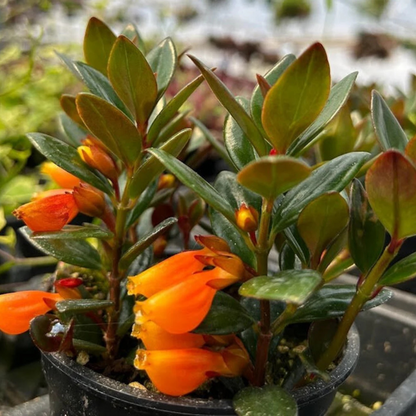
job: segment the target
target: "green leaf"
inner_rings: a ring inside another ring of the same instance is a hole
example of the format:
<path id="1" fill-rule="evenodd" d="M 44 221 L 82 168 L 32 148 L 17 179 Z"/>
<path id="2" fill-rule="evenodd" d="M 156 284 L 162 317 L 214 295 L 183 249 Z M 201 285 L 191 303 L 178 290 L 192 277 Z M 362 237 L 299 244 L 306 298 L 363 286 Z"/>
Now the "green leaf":
<path id="1" fill-rule="evenodd" d="M 392 239 L 399 240 L 416 234 L 416 169 L 412 162 L 405 156 L 397 150 L 389 150 L 378 157 L 378 158 L 368 171 L 366 177 L 366 187 L 370 203 L 376 215 L 392 237 Z"/>
<path id="2" fill-rule="evenodd" d="M 69 117 L 76 123 L 83 128 L 85 128 L 84 124 L 78 114 L 75 101 L 76 97 L 71 95 L 65 94 L 63 94 L 60 99 L 60 104 L 62 109 L 64 110 L 68 117 Z"/>
<path id="3" fill-rule="evenodd" d="M 172 79 L 178 63 L 176 48 L 171 38 L 166 38 L 152 50 L 149 53 L 146 57 L 153 71 L 156 75 L 158 90 L 158 94 L 157 98 L 160 99 L 166 90 Z"/>
<path id="4" fill-rule="evenodd" d="M 309 322 L 334 318 L 343 316 L 352 299 L 356 292 L 356 285 L 327 284 L 318 291 L 314 293 L 304 305 L 295 312 L 289 320 L 290 323 Z M 376 297 L 368 301 L 363 307 L 363 311 L 370 309 L 386 302 L 392 297 L 392 292 L 387 289 L 383 289 Z"/>
<path id="5" fill-rule="evenodd" d="M 116 39 L 115 35 L 107 25 L 100 20 L 94 17 L 89 20 L 86 30 L 83 46 L 85 59 L 88 64 L 105 75 L 107 74 L 107 65 L 111 49 Z"/>
<path id="6" fill-rule="evenodd" d="M 303 265 L 307 265 L 309 261 L 310 255 L 309 250 L 304 241 L 301 237 L 297 228 L 295 224 L 284 229 L 283 233 L 286 239 L 287 244 L 289 245 L 298 258 L 299 258 Z"/>
<path id="7" fill-rule="evenodd" d="M 125 106 L 112 87 L 108 79 L 98 71 L 86 64 L 81 62 L 74 62 L 68 57 L 62 54 L 57 53 L 58 55 L 64 62 L 75 76 L 79 78 L 88 88 L 92 94 L 96 95 L 113 104 L 131 119 L 133 118 Z"/>
<path id="8" fill-rule="evenodd" d="M 137 198 L 149 185 L 154 179 L 164 171 L 165 167 L 154 155 L 150 155 L 142 164 L 138 170 L 133 175 L 130 187 L 130 198 Z M 189 140 L 192 133 L 191 129 L 184 129 L 175 135 L 159 148 L 175 157 L 179 155 Z"/>
<path id="9" fill-rule="evenodd" d="M 127 270 L 131 263 L 151 245 L 159 236 L 163 234 L 178 221 L 176 218 L 167 218 L 167 219 L 158 224 L 152 231 L 140 238 L 138 242 L 133 245 L 122 257 L 120 261 L 119 266 L 122 270 Z"/>
<path id="10" fill-rule="evenodd" d="M 246 165 L 239 173 L 237 178 L 239 183 L 245 187 L 269 200 L 273 201 L 276 197 L 292 188 L 301 182 L 309 176 L 311 172 L 311 168 L 304 163 L 296 159 L 286 156 L 265 156 Z"/>
<path id="11" fill-rule="evenodd" d="M 131 41 L 138 47 L 140 51 L 144 54 L 146 53 L 146 49 L 145 44 L 137 28 L 134 24 L 130 23 L 123 29 L 123 30 L 121 34 L 128 38 Z"/>
<path id="12" fill-rule="evenodd" d="M 288 149 L 287 154 L 291 156 L 297 156 L 310 145 L 314 142 L 314 140 L 325 127 L 336 115 L 345 103 L 346 102 L 352 87 L 359 72 L 355 72 L 348 75 L 335 85 L 332 88 L 327 101 L 322 111 L 313 123 L 297 138 L 291 144 Z"/>
<path id="13" fill-rule="evenodd" d="M 161 149 L 147 149 L 153 155 L 184 184 L 192 190 L 213 208 L 223 214 L 230 222 L 235 223 L 234 212 L 229 203 L 207 182 L 190 168 L 186 165 Z"/>
<path id="14" fill-rule="evenodd" d="M 101 98 L 88 93 L 79 93 L 76 100 L 78 111 L 84 123 L 93 135 L 97 137 L 106 147 L 118 157 L 131 166 L 135 163 L 141 152 L 142 142 L 141 136 L 136 127 L 124 113 L 108 102 Z"/>
<path id="15" fill-rule="evenodd" d="M 264 276 L 255 277 L 242 284 L 239 290 L 239 294 L 243 296 L 266 300 L 277 300 L 282 301 L 296 305 L 301 305 L 323 284 L 323 280 L 321 274 L 313 270 L 305 269 L 300 270 L 286 270 L 279 272 L 274 277 Z"/>
<path id="16" fill-rule="evenodd" d="M 273 146 L 279 153 L 284 154 L 292 142 L 318 117 L 326 102 L 330 91 L 330 70 L 325 50 L 321 44 L 315 43 L 310 47 L 295 61 L 291 64 L 266 95 L 262 113 L 262 124 Z"/>
<path id="17" fill-rule="evenodd" d="M 246 165 L 256 159 L 256 153 L 249 139 L 232 116 L 228 114 L 225 119 L 224 126 L 224 144 L 231 159 L 236 166 L 241 169 Z M 240 97 L 236 98 L 237 103 L 241 105 L 243 109 L 247 112 L 249 111 L 249 104 L 247 99 Z"/>
<path id="18" fill-rule="evenodd" d="M 378 92 L 374 90 L 372 93 L 371 109 L 372 115 L 372 119 L 376 134 L 381 147 L 384 151 L 390 149 L 397 149 L 402 152 L 403 152 L 408 142 L 407 136 L 387 104 Z"/>
<path id="19" fill-rule="evenodd" d="M 268 416 L 272 415 L 277 416 L 298 416 L 296 400 L 284 389 L 276 385 L 268 385 L 263 387 L 248 387 L 238 392 L 233 401 L 234 408 L 238 416 Z"/>
<path id="20" fill-rule="evenodd" d="M 74 147 L 77 147 L 81 145 L 81 140 L 85 139 L 88 133 L 84 128 L 82 128 L 71 119 L 65 113 L 61 113 L 59 116 L 60 125 L 62 130 L 66 137 L 64 139 L 65 142 Z"/>
<path id="21" fill-rule="evenodd" d="M 83 226 L 75 225 L 67 225 L 63 227 L 61 231 L 41 232 L 34 232 L 31 237 L 33 240 L 52 239 L 57 239 L 74 240 L 90 238 L 107 239 L 112 238 L 113 234 L 108 230 L 95 225 L 89 224 L 84 224 Z"/>
<path id="22" fill-rule="evenodd" d="M 361 152 L 353 152 L 334 159 L 313 171 L 309 177 L 287 193 L 283 198 L 281 203 L 274 217 L 272 234 L 277 233 L 295 222 L 301 210 L 310 202 L 325 193 L 333 191 L 340 192 L 344 189 L 359 171 L 364 164 L 370 157 L 369 153 Z"/>
<path id="23" fill-rule="evenodd" d="M 348 234 L 349 238 L 349 250 L 356 266 L 360 269 L 362 273 L 367 273 L 380 256 L 384 246 L 385 230 L 383 226 L 375 215 L 368 201 L 367 194 L 361 184 L 358 180 L 354 180 L 351 190 L 350 205 L 350 218 Z"/>
<path id="24" fill-rule="evenodd" d="M 349 217 L 349 211 L 347 202 L 338 192 L 330 192 L 320 196 L 311 202 L 303 209 L 298 218 L 297 227 L 300 235 L 305 242 L 311 254 L 311 267 L 316 268 L 324 251 L 335 237 L 346 227 Z"/>
<path id="25" fill-rule="evenodd" d="M 75 338 L 73 338 L 72 343 L 74 347 L 77 351 L 84 351 L 93 354 L 101 355 L 105 353 L 107 350 L 105 347 L 92 342 L 87 341 Z"/>
<path id="26" fill-rule="evenodd" d="M 100 269 L 102 268 L 100 256 L 97 250 L 85 241 L 83 240 L 48 239 L 32 239 L 32 232 L 27 226 L 20 228 L 23 235 L 37 248 L 43 252 L 56 258 L 61 261 L 78 266 L 93 269 Z"/>
<path id="27" fill-rule="evenodd" d="M 261 117 L 264 100 L 260 87 L 257 84 L 250 99 L 250 106 L 252 118 L 259 130 L 263 135 L 263 136 L 267 136 L 262 124 Z M 292 54 L 288 54 L 282 58 L 279 62 L 263 76 L 270 85 L 274 85 L 287 68 L 295 61 L 296 57 Z"/>
<path id="28" fill-rule="evenodd" d="M 412 279 L 416 277 L 416 253 L 413 253 L 391 266 L 384 274 L 379 281 L 378 284 L 379 287 L 393 285 L 405 282 Z"/>
<path id="29" fill-rule="evenodd" d="M 229 295 L 221 291 L 218 291 L 215 296 L 211 307 L 207 315 L 198 327 L 192 331 L 193 333 L 216 335 L 225 335 L 238 333 L 252 326 L 256 322 L 239 302 Z"/>
<path id="30" fill-rule="evenodd" d="M 198 87 L 203 81 L 203 77 L 199 76 L 189 83 L 176 94 L 160 112 L 156 117 L 152 123 L 148 132 L 147 137 L 147 142 L 151 145 L 155 141 L 162 130 L 167 124 L 175 115 L 181 107 L 190 96 Z"/>
<path id="31" fill-rule="evenodd" d="M 244 109 L 236 100 L 232 94 L 214 72 L 209 69 L 196 58 L 192 56 L 188 56 L 195 64 L 197 66 L 222 105 L 224 106 L 240 127 L 260 156 L 263 156 L 267 154 L 267 145 L 262 135 L 257 128 L 254 122 L 249 115 Z"/>
<path id="32" fill-rule="evenodd" d="M 29 133 L 27 136 L 35 148 L 48 159 L 63 169 L 84 181 L 108 194 L 112 194 L 113 190 L 106 178 L 97 172 L 92 172 L 81 159 L 77 151 L 74 147 L 67 144 L 53 137 L 39 133 Z"/>
<path id="33" fill-rule="evenodd" d="M 142 53 L 130 40 L 123 36 L 119 36 L 116 41 L 111 52 L 108 64 L 108 75 L 113 88 L 133 115 L 139 126 L 145 126 L 152 111 L 155 105 L 157 97 L 157 83 L 151 67 Z"/>
<path id="34" fill-rule="evenodd" d="M 158 185 L 158 181 L 154 180 L 141 194 L 138 201 L 134 207 L 129 213 L 128 218 L 126 222 L 126 228 L 130 228 L 140 217 L 146 209 L 150 207 L 151 202 L 156 193 Z"/>
<path id="35" fill-rule="evenodd" d="M 88 312 L 101 310 L 106 309 L 113 306 L 113 302 L 109 300 L 85 299 L 65 299 L 67 300 L 60 301 L 56 303 L 56 307 L 59 313 L 72 314 L 84 314 Z"/>

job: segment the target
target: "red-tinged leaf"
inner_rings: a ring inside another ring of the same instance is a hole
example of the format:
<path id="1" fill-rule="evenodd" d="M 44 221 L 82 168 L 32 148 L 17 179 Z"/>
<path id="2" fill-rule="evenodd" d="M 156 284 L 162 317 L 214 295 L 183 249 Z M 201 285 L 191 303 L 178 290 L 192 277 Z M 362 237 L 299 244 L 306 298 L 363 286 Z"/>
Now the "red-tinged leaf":
<path id="1" fill-rule="evenodd" d="M 394 240 L 399 240 L 416 234 L 416 169 L 412 162 L 405 156 L 398 151 L 394 150 L 389 150 L 380 156 L 366 174 L 366 187 L 370 203 L 375 213 Z"/>
<path id="2" fill-rule="evenodd" d="M 406 146 L 405 151 L 405 153 L 414 164 L 416 164 L 416 136 L 413 136 L 412 139 L 410 139 Z"/>
<path id="3" fill-rule="evenodd" d="M 89 20 L 84 39 L 84 46 L 83 44 L 85 60 L 88 64 L 99 71 L 105 76 L 107 73 L 107 64 L 111 49 L 116 39 L 115 35 L 107 25 L 100 20 L 94 17 Z"/>
<path id="4" fill-rule="evenodd" d="M 142 141 L 140 134 L 135 126 L 126 115 L 114 106 L 100 97 L 87 93 L 80 93 L 77 97 L 76 102 L 79 113 L 84 123 L 92 134 L 98 138 L 110 151 L 130 165 L 134 164 L 139 156 L 141 151 Z"/>
<path id="5" fill-rule="evenodd" d="M 330 92 L 330 70 L 325 50 L 321 44 L 315 43 L 304 52 L 297 60 L 293 62 L 270 90 L 265 99 L 262 114 L 262 124 L 274 148 L 280 153 L 285 153 L 290 145 L 318 116 L 324 107 Z"/>
<path id="6" fill-rule="evenodd" d="M 115 42 L 110 55 L 108 65 L 108 75 L 111 83 L 114 89 L 127 107 L 134 116 L 139 126 L 145 125 L 155 105 L 157 96 L 157 84 L 153 71 L 142 53 L 129 39 L 124 36 L 119 36 Z"/>
<path id="7" fill-rule="evenodd" d="M 82 127 L 85 128 L 84 124 L 77 111 L 76 105 L 75 101 L 76 97 L 71 95 L 65 94 L 63 94 L 60 99 L 60 103 L 61 107 L 68 116 L 76 123 Z"/>
<path id="8" fill-rule="evenodd" d="M 273 200 L 279 195 L 287 191 L 298 184 L 309 176 L 311 172 L 311 168 L 304 163 L 296 159 L 285 156 L 267 156 L 252 162 L 244 167 L 239 173 L 237 177 L 239 183 L 245 187 L 269 200 Z"/>

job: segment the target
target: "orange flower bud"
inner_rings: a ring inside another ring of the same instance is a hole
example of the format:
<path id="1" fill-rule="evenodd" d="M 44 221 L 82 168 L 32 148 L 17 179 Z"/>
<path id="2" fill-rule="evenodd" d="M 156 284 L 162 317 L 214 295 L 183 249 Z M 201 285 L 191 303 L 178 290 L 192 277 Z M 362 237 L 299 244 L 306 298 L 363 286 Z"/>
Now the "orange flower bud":
<path id="1" fill-rule="evenodd" d="M 72 193 L 63 193 L 36 200 L 17 208 L 13 213 L 18 219 L 22 219 L 31 230 L 35 232 L 50 231 L 57 231 L 72 220 L 79 212 Z"/>
<path id="2" fill-rule="evenodd" d="M 259 215 L 256 209 L 252 207 L 248 207 L 246 204 L 242 204 L 238 210 L 235 213 L 236 222 L 238 227 L 244 231 L 249 232 L 253 232 L 257 230 L 258 226 Z"/>
<path id="3" fill-rule="evenodd" d="M 40 291 L 23 291 L 19 292 L 4 294 L 0 295 L 0 330 L 8 334 L 19 334 L 29 330 L 30 321 L 35 317 L 43 314 L 49 311 L 51 308 L 45 301 L 51 301 L 56 302 L 63 299 L 59 294 Z"/>
<path id="4" fill-rule="evenodd" d="M 62 188 L 68 188 L 72 189 L 75 186 L 79 185 L 80 179 L 61 168 L 52 162 L 43 163 L 41 168 L 41 172 L 50 176 L 52 180 L 58 184 Z"/>
<path id="5" fill-rule="evenodd" d="M 89 140 L 85 140 L 83 145 L 78 147 L 78 152 L 82 160 L 87 164 L 100 172 L 109 179 L 116 180 L 118 175 L 118 169 L 116 164 L 113 158 L 101 147 L 94 143 Z"/>
<path id="6" fill-rule="evenodd" d="M 231 251 L 227 242 L 219 237 L 211 235 L 198 235 L 200 236 L 195 236 L 195 240 L 201 245 L 214 253 L 225 252 L 229 253 Z"/>
<path id="7" fill-rule="evenodd" d="M 239 338 L 234 335 L 234 343 L 220 352 L 229 370 L 228 376 L 234 377 L 242 375 L 244 371 L 250 363 L 249 355 L 242 342 Z"/>
<path id="8" fill-rule="evenodd" d="M 194 390 L 212 376 L 228 374 L 229 370 L 224 361 L 221 354 L 207 350 L 194 348 L 189 349 L 161 350 L 150 351 L 142 350 L 138 350 L 134 364 L 139 369 L 145 370 L 153 383 L 161 392 L 172 396 L 179 396 L 184 395 Z"/>
<path id="9" fill-rule="evenodd" d="M 160 291 L 178 283 L 184 280 L 194 273 L 202 270 L 206 266 L 195 258 L 195 254 L 201 254 L 203 250 L 189 251 L 180 253 L 163 261 L 135 276 L 130 276 L 127 283 L 128 293 L 136 295 L 141 294 L 149 298 L 151 296 Z"/>
<path id="10" fill-rule="evenodd" d="M 101 217 L 104 213 L 106 206 L 105 198 L 103 192 L 86 183 L 82 182 L 80 185 L 75 187 L 73 193 L 76 204 L 80 212 L 86 215 L 93 217 Z"/>
<path id="11" fill-rule="evenodd" d="M 133 328 L 132 335 L 142 340 L 147 350 L 162 350 L 173 349 L 196 348 L 202 347 L 205 343 L 203 335 L 191 333 L 176 334 L 172 334 L 166 331 L 152 321 L 148 321 L 141 325 L 134 325 Z"/>
<path id="12" fill-rule="evenodd" d="M 163 174 L 159 177 L 158 186 L 158 190 L 169 188 L 172 188 L 175 182 L 175 176 L 171 174 Z"/>

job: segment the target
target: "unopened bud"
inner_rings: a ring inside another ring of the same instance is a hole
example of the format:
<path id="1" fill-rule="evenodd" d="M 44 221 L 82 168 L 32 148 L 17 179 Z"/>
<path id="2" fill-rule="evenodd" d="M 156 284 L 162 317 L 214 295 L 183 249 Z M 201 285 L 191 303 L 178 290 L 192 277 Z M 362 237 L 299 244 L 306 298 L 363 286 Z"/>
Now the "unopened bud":
<path id="1" fill-rule="evenodd" d="M 83 161 L 90 166 L 96 169 L 109 179 L 115 180 L 118 175 L 118 171 L 117 166 L 115 162 L 111 156 L 104 150 L 99 146 L 95 144 L 89 140 L 85 140 L 84 145 L 78 147 L 78 152 Z"/>
<path id="2" fill-rule="evenodd" d="M 158 184 L 158 190 L 164 189 L 171 188 L 173 187 L 175 180 L 175 176 L 171 174 L 162 174 L 159 179 Z"/>
<path id="3" fill-rule="evenodd" d="M 246 204 L 242 204 L 235 214 L 236 222 L 238 227 L 244 231 L 249 232 L 253 232 L 257 230 L 258 226 L 259 215 L 256 209 L 252 207 L 248 207 Z"/>
<path id="4" fill-rule="evenodd" d="M 96 217 L 100 217 L 104 214 L 106 206 L 105 198 L 104 193 L 93 187 L 83 182 L 80 185 L 74 188 L 73 195 L 77 206 L 80 212 L 89 216 Z"/>

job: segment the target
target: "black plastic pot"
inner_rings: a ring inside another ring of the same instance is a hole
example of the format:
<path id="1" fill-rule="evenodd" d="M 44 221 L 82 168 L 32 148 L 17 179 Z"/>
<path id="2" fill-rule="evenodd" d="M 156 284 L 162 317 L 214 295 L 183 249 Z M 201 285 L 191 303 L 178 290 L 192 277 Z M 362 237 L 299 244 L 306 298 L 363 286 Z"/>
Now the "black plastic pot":
<path id="1" fill-rule="evenodd" d="M 204 400 L 185 397 L 175 398 L 136 389 L 98 374 L 63 355 L 55 354 L 43 354 L 42 359 L 44 371 L 49 388 L 51 416 L 128 416 L 207 415 L 220 416 L 235 415 L 231 402 L 227 400 Z M 359 351 L 359 336 L 357 331 L 354 327 L 350 332 L 347 347 L 343 358 L 337 368 L 331 372 L 330 382 L 326 383 L 320 380 L 313 384 L 297 389 L 292 393 L 299 405 L 299 416 L 323 416 L 331 403 L 338 388 L 353 370 L 358 359 Z"/>

